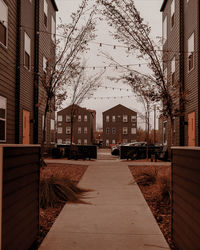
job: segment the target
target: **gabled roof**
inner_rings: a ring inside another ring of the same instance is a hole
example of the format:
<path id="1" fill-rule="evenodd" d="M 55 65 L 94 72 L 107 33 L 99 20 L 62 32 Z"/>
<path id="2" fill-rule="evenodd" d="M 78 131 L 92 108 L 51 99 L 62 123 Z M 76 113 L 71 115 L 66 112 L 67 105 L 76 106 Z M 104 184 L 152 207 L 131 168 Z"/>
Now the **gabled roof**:
<path id="1" fill-rule="evenodd" d="M 161 7 L 160 11 L 163 12 L 167 2 L 167 0 L 163 0 L 163 3 Z"/>
<path id="2" fill-rule="evenodd" d="M 58 11 L 57 5 L 55 1 L 56 0 L 51 0 L 53 6 L 56 12 L 57 11 Z"/>
<path id="3" fill-rule="evenodd" d="M 103 112 L 104 113 L 105 113 L 114 109 L 121 107 L 121 108 L 129 110 L 129 111 L 133 112 L 138 113 L 136 112 L 135 111 L 128 108 L 123 105 L 119 104 Z"/>

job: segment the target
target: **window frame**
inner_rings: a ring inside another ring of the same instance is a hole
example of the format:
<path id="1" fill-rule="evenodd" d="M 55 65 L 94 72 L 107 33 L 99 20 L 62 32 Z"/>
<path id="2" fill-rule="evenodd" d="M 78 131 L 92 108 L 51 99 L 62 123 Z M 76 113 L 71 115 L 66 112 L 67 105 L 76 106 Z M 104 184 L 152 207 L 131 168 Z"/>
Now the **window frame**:
<path id="1" fill-rule="evenodd" d="M 168 22 L 167 24 L 168 19 L 167 14 L 163 20 L 162 27 L 162 40 L 163 46 L 167 40 L 167 39 L 168 31 L 167 33 L 168 29 L 167 31 L 168 24 L 167 26 Z"/>
<path id="2" fill-rule="evenodd" d="M 81 145 L 82 142 L 81 139 L 78 139 L 77 142 L 78 145 Z"/>
<path id="3" fill-rule="evenodd" d="M 106 139 L 106 143 L 105 141 L 106 147 L 109 147 L 110 141 L 109 143 L 109 139 Z"/>
<path id="4" fill-rule="evenodd" d="M 112 128 L 112 134 L 116 134 L 116 128 L 114 128 L 116 127 Z"/>
<path id="5" fill-rule="evenodd" d="M 110 134 L 110 128 L 108 127 L 106 127 L 106 134 Z"/>
<path id="6" fill-rule="evenodd" d="M 71 127 L 67 126 L 66 129 L 66 134 L 69 135 L 71 134 Z"/>
<path id="7" fill-rule="evenodd" d="M 77 132 L 79 134 L 83 133 L 82 132 L 82 128 L 80 127 L 78 127 Z"/>
<path id="8" fill-rule="evenodd" d="M 51 39 L 54 44 L 56 43 L 56 22 L 52 14 L 51 19 Z"/>
<path id="9" fill-rule="evenodd" d="M 24 31 L 24 66 L 29 72 L 31 69 L 31 39 L 27 33 L 28 32 Z M 27 68 L 26 61 L 26 53 L 29 57 L 28 67 Z M 28 50 L 27 46 L 30 47 L 30 51 L 26 51 Z M 26 44 L 29 40 L 30 44 Z M 28 40 L 25 39 L 27 38 Z"/>
<path id="10" fill-rule="evenodd" d="M 43 19 L 44 23 L 43 21 L 45 27 L 46 27 L 47 30 L 48 26 L 48 4 L 46 0 L 43 1 L 44 5 L 43 11 L 44 13 L 43 12 L 44 16 L 43 14 Z M 45 18 L 46 15 L 46 20 Z"/>
<path id="11" fill-rule="evenodd" d="M 87 122 L 88 120 L 88 115 L 84 115 L 84 122 Z"/>
<path id="12" fill-rule="evenodd" d="M 123 115 L 123 122 L 126 123 L 128 122 L 128 115 Z M 126 118 L 126 119 L 125 120 L 125 118 Z"/>
<path id="13" fill-rule="evenodd" d="M 5 109 L 5 118 L 1 118 L 0 116 L 0 120 L 5 122 L 4 128 L 4 132 L 5 136 L 3 140 L 0 139 L 0 142 L 6 142 L 7 138 L 6 134 L 7 128 L 7 98 L 3 97 L 5 96 L 0 96 L 0 109 L 1 107 L 2 104 L 2 108 L 3 109 Z M 1 98 L 2 99 L 2 103 L 1 105 Z"/>
<path id="14" fill-rule="evenodd" d="M 84 139 L 84 145 L 88 145 L 88 140 L 86 139 Z"/>
<path id="15" fill-rule="evenodd" d="M 63 132 L 63 128 L 59 126 L 57 129 L 57 133 L 60 134 L 64 133 Z"/>
<path id="16" fill-rule="evenodd" d="M 81 122 L 82 118 L 81 115 L 78 115 L 78 122 Z"/>
<path id="17" fill-rule="evenodd" d="M 171 61 L 171 82 L 173 86 L 175 82 L 175 78 L 176 66 L 176 60 L 175 56 L 174 56 Z"/>
<path id="18" fill-rule="evenodd" d="M 138 130 L 134 127 L 131 127 L 131 133 L 132 135 L 136 135 L 137 131 Z M 136 133 L 133 133 L 133 129 L 135 132 Z"/>
<path id="19" fill-rule="evenodd" d="M 88 128 L 86 127 L 84 127 L 84 134 L 88 134 Z"/>
<path id="20" fill-rule="evenodd" d="M 69 123 L 71 122 L 71 118 L 70 115 L 66 115 L 66 122 Z"/>
<path id="21" fill-rule="evenodd" d="M 116 122 L 116 116 L 114 114 L 112 117 L 112 122 Z"/>
<path id="22" fill-rule="evenodd" d="M 171 16 L 171 28 L 172 30 L 175 25 L 175 0 L 172 0 L 170 8 Z"/>
<path id="23" fill-rule="evenodd" d="M 127 135 L 128 133 L 128 127 L 123 127 L 123 135 Z M 126 134 L 125 132 L 126 130 Z"/>
<path id="24" fill-rule="evenodd" d="M 51 119 L 50 124 L 50 130 L 53 131 L 55 130 L 55 120 L 53 119 Z"/>
<path id="25" fill-rule="evenodd" d="M 195 40 L 195 33 L 193 32 L 188 39 L 187 43 L 188 49 L 188 61 L 187 59 L 188 63 L 188 73 L 190 73 L 194 68 L 194 56 Z M 190 39 L 193 40 L 192 48 L 190 52 L 190 50 L 189 45 L 190 47 Z M 190 69 L 190 62 L 192 62 L 192 66 Z"/>
<path id="26" fill-rule="evenodd" d="M 131 122 L 136 122 L 137 120 L 137 116 L 135 115 L 131 115 Z"/>
<path id="27" fill-rule="evenodd" d="M 57 122 L 62 122 L 63 120 L 63 115 L 58 115 L 57 120 L 59 121 Z M 61 118 L 61 119 L 60 120 L 60 118 Z"/>
<path id="28" fill-rule="evenodd" d="M 109 115 L 106 115 L 105 119 L 106 117 L 106 122 L 109 122 L 110 118 L 109 119 Z"/>
<path id="29" fill-rule="evenodd" d="M 2 0 L 1 2 L 4 6 L 6 10 L 5 17 L 6 15 L 6 20 L 0 21 L 0 22 L 5 29 L 6 30 L 5 39 L 5 44 L 1 42 L 0 41 L 0 45 L 7 49 L 8 47 L 8 15 L 9 9 L 7 4 Z"/>

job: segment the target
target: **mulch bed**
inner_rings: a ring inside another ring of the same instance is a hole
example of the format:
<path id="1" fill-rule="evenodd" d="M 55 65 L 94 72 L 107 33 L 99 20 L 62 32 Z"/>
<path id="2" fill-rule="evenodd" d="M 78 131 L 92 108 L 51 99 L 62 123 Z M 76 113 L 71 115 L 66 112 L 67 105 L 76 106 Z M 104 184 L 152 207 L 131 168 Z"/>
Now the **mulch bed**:
<path id="1" fill-rule="evenodd" d="M 155 183 L 147 185 L 141 184 L 138 183 L 139 187 L 143 193 L 144 197 L 148 204 L 159 226 L 169 245 L 172 250 L 177 250 L 177 249 L 172 240 L 171 233 L 171 206 L 169 201 L 160 201 L 159 196 L 160 198 L 160 186 L 159 181 L 156 181 Z M 135 180 L 139 182 L 139 180 L 141 177 L 143 173 L 151 173 L 155 174 L 155 170 L 157 175 L 158 180 L 163 177 L 168 178 L 169 182 L 171 179 L 171 167 L 169 166 L 129 166 L 129 168 Z"/>
<path id="2" fill-rule="evenodd" d="M 64 178 L 68 178 L 76 184 L 78 183 L 85 172 L 87 168 L 87 166 L 81 165 L 76 165 L 57 163 L 59 164 L 49 164 L 41 170 L 40 178 L 47 178 L 52 176 Z M 57 216 L 58 216 L 62 209 L 65 204 L 61 203 L 58 203 L 54 208 L 50 207 L 45 209 L 40 208 L 40 231 L 37 239 L 36 246 L 34 247 L 36 250 L 41 243 L 46 235 L 49 231 L 55 221 Z"/>

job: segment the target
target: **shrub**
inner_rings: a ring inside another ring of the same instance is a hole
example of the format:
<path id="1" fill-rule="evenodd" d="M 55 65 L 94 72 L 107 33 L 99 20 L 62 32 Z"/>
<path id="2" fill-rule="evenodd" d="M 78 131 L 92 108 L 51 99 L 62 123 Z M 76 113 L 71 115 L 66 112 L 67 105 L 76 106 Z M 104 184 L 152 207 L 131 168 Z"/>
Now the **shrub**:
<path id="1" fill-rule="evenodd" d="M 78 187 L 72 182 L 68 179 L 59 178 L 51 176 L 53 177 L 43 178 L 42 178 L 40 182 L 40 207 L 44 209 L 48 207 L 55 207 L 57 204 L 62 203 L 66 203 L 67 201 L 77 203 L 87 203 L 81 200 L 81 197 L 82 199 L 85 192 L 91 191 L 86 189 L 82 189 Z"/>
<path id="2" fill-rule="evenodd" d="M 157 175 L 157 171 L 155 168 L 155 171 L 150 171 L 142 172 L 136 179 L 136 181 L 139 185 L 148 186 L 152 184 L 155 184 L 156 183 Z"/>
<path id="3" fill-rule="evenodd" d="M 166 176 L 160 176 L 158 179 L 158 183 L 160 191 L 160 201 L 166 203 L 166 204 L 170 204 L 171 198 L 171 186 L 170 179 Z"/>

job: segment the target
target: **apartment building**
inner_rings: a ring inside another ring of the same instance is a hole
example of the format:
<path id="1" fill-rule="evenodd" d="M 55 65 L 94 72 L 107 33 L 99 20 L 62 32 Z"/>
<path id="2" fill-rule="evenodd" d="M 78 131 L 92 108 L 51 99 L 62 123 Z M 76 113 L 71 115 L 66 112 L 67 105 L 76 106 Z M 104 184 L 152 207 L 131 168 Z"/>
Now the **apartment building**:
<path id="1" fill-rule="evenodd" d="M 103 147 L 108 147 L 112 144 L 125 143 L 132 142 L 136 141 L 137 125 L 137 113 L 134 111 L 120 104 L 110 109 L 103 112 Z"/>
<path id="2" fill-rule="evenodd" d="M 93 144 L 94 140 L 94 134 L 96 131 L 96 111 L 80 107 L 81 106 L 75 105 L 71 105 L 66 108 L 62 110 L 57 113 L 57 144 L 71 144 L 71 142 L 80 145 L 89 145 Z"/>
<path id="3" fill-rule="evenodd" d="M 0 143 L 22 143 L 24 144 L 41 143 L 42 137 L 42 119 L 44 112 L 44 104 L 41 99 L 44 99 L 44 92 L 40 83 L 44 67 L 44 57 L 48 59 L 55 55 L 55 46 L 51 46 L 55 43 L 55 39 L 51 34 L 55 34 L 55 20 L 57 8 L 56 4 L 54 0 L 28 0 L 18 0 L 14 1 L 8 0 L 0 0 Z M 52 135 L 52 139 L 49 135 L 46 140 L 47 144 L 54 140 L 54 115 L 53 111 L 50 118 L 49 114 L 47 125 L 47 134 Z"/>
<path id="4" fill-rule="evenodd" d="M 196 146 L 200 145 L 200 72 L 200 47 L 199 49 L 200 41 L 200 5 L 199 1 L 189 0 L 164 0 L 161 8 L 163 23 L 163 69 L 166 75 L 167 81 L 171 81 L 172 84 L 178 82 L 180 83 L 180 87 L 183 91 L 187 102 L 184 104 L 179 102 L 180 98 L 178 91 L 176 96 L 177 100 L 177 104 L 183 111 L 182 115 L 174 118 L 175 124 L 175 128 L 173 132 L 175 137 L 175 141 L 174 145 Z M 171 145 L 171 135 L 170 122 L 163 118 L 161 118 L 159 122 L 160 128 L 160 139 L 163 144 Z"/>

